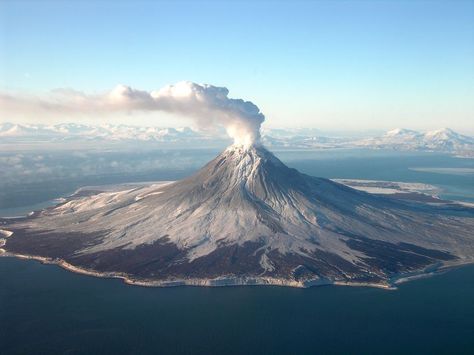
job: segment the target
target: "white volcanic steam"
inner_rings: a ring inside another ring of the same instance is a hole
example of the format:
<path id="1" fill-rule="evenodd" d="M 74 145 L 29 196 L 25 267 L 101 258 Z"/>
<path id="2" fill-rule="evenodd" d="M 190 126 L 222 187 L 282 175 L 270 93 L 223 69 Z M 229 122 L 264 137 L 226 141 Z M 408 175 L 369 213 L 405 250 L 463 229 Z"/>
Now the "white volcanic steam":
<path id="1" fill-rule="evenodd" d="M 240 99 L 233 99 L 228 97 L 229 92 L 228 88 L 204 84 L 197 84 L 186 80 L 151 92 L 136 89 L 123 85 L 118 85 L 108 93 L 92 95 L 69 89 L 58 89 L 53 91 L 52 95 L 46 98 L 38 98 L 0 94 L 0 104 L 7 113 L 14 113 L 23 115 L 41 112 L 49 116 L 57 114 L 104 114 L 118 112 L 149 111 L 158 111 L 181 115 L 193 119 L 199 128 L 204 129 L 224 127 L 236 144 L 249 145 L 258 142 L 260 135 L 260 127 L 265 118 L 257 106 L 251 102 Z"/>

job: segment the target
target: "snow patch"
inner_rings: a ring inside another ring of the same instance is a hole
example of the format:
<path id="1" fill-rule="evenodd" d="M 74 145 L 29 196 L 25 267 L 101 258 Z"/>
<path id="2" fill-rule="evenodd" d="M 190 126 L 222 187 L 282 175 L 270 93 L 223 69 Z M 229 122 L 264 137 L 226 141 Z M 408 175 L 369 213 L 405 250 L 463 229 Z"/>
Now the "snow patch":
<path id="1" fill-rule="evenodd" d="M 260 258 L 260 266 L 263 268 L 265 272 L 271 272 L 275 270 L 275 267 L 268 256 L 267 255 L 265 251 Z"/>
<path id="2" fill-rule="evenodd" d="M 12 234 L 13 236 L 13 232 L 11 231 L 6 230 L 2 229 L 0 229 L 0 236 L 7 238 L 11 236 Z"/>

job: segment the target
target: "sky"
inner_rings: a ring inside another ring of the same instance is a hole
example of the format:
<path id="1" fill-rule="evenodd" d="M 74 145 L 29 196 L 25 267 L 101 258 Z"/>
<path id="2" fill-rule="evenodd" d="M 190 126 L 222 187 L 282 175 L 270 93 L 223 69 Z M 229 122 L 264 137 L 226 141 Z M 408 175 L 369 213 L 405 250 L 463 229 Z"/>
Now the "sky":
<path id="1" fill-rule="evenodd" d="M 0 0 L 0 93 L 9 100 L 47 98 L 58 89 L 84 93 L 88 95 L 103 95 L 121 84 L 149 92 L 183 81 L 226 87 L 230 97 L 252 101 L 266 117 L 265 125 L 269 127 L 308 127 L 326 130 L 384 130 L 398 127 L 425 130 L 447 127 L 474 135 L 474 1 L 162 1 L 42 1 Z M 76 121 L 91 123 L 120 123 L 163 126 L 181 126 L 189 121 L 187 115 L 153 111 L 76 113 L 62 110 L 42 112 L 29 105 L 7 105 L 3 100 L 0 107 L 0 122 L 54 123 Z"/>

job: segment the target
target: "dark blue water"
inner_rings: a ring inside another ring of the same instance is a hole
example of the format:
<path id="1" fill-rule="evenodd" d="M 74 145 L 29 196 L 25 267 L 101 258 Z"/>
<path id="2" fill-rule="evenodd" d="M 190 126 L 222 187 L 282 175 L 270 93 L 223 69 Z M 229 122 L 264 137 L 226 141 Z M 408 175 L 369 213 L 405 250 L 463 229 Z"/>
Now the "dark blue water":
<path id="1" fill-rule="evenodd" d="M 128 286 L 117 280 L 99 279 L 71 273 L 52 265 L 43 265 L 35 261 L 0 258 L 0 354 L 213 354 L 310 354 L 314 353 L 371 354 L 474 354 L 474 266 L 468 266 L 431 278 L 402 284 L 397 292 L 366 288 L 332 286 L 307 289 L 268 287 L 196 288 L 186 287 L 163 289 Z M 443 174 L 414 170 L 410 168 L 473 168 L 474 160 L 427 154 L 398 154 L 383 152 L 321 152 L 277 152 L 278 156 L 291 166 L 312 175 L 334 178 L 374 179 L 429 183 L 444 188 L 443 197 L 474 201 L 474 178 L 472 174 Z M 4 187 L 0 194 L 4 198 L 0 205 L 15 208 L 0 211 L 0 215 L 25 213 L 31 210 L 31 202 L 41 206 L 47 201 L 83 185 L 180 178 L 191 173 L 197 167 L 185 164 L 179 169 L 157 170 L 124 174 L 77 176 L 73 179 L 44 180 L 24 186 L 21 182 Z M 202 156 L 193 157 L 192 161 L 207 160 L 215 153 L 209 152 Z"/>
<path id="2" fill-rule="evenodd" d="M 43 265 L 35 261 L 24 261 L 11 258 L 0 258 L 0 354 L 94 354 L 310 354 L 314 353 L 323 354 L 473 354 L 474 347 L 474 266 L 469 266 L 430 278 L 401 285 L 397 292 L 367 288 L 330 286 L 308 289 L 269 287 L 189 288 L 146 288 L 125 285 L 120 280 L 100 279 L 71 273 L 52 265 Z"/>
<path id="3" fill-rule="evenodd" d="M 291 166 L 310 175 L 331 178 L 364 179 L 409 182 L 416 182 L 434 185 L 441 189 L 440 197 L 448 199 L 474 202 L 474 159 L 457 158 L 453 156 L 418 152 L 402 152 L 353 150 L 332 151 L 284 152 L 277 152 L 279 156 Z M 451 168 L 453 173 L 443 174 L 427 171 L 417 171 L 418 168 Z M 470 173 L 458 174 L 456 169 L 470 169 Z"/>

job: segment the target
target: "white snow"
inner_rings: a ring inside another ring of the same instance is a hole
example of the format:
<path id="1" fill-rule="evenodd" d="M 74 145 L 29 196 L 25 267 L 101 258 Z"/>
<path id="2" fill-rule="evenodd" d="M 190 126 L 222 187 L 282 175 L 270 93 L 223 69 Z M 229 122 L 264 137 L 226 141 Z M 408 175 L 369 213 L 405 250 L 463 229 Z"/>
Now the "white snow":
<path id="1" fill-rule="evenodd" d="M 262 142 L 269 147 L 297 149 L 354 148 L 383 149 L 389 149 L 411 151 L 430 151 L 448 153 L 463 157 L 474 157 L 474 137 L 460 134 L 448 128 L 439 129 L 426 132 L 422 132 L 401 128 L 393 129 L 380 136 L 366 136 L 362 139 L 355 137 L 324 135 L 320 130 L 308 128 L 304 129 L 263 129 Z M 4 138 L 1 143 L 14 143 L 29 141 L 34 142 L 41 141 L 55 142 L 88 141 L 105 141 L 115 143 L 119 142 L 164 143 L 208 143 L 217 140 L 227 140 L 226 135 L 224 131 L 210 133 L 205 131 L 200 131 L 187 127 L 174 128 L 168 127 L 153 127 L 118 125 L 89 125 L 70 123 L 53 125 L 0 123 L 0 138 Z M 245 135 L 243 141 L 245 144 Z"/>
<path id="2" fill-rule="evenodd" d="M 270 153 L 261 147 L 232 146 L 190 178 L 168 184 L 153 184 L 135 187 L 123 186 L 122 190 L 103 192 L 93 196 L 77 197 L 55 208 L 42 212 L 40 216 L 24 222 L 31 230 L 41 230 L 46 226 L 59 232 L 106 233 L 100 244 L 83 248 L 79 253 L 99 252 L 119 247 L 133 249 L 140 245 L 151 244 L 165 237 L 180 249 L 186 250 L 189 261 L 209 254 L 220 247 L 228 245 L 243 245 L 248 242 L 260 244 L 265 251 L 260 258 L 260 264 L 264 270 L 271 271 L 273 266 L 269 251 L 277 251 L 284 255 L 293 253 L 307 257 L 317 250 L 331 252 L 353 264 L 364 265 L 364 254 L 349 247 L 346 242 L 350 233 L 391 243 L 408 242 L 419 246 L 447 250 L 459 256 L 474 255 L 474 244 L 467 230 L 474 225 L 474 219 L 439 215 L 435 219 L 424 209 L 410 210 L 403 206 L 398 208 L 395 201 L 389 202 L 355 190 L 349 189 L 329 180 L 309 177 L 288 168 Z M 342 180 L 354 187 L 384 189 L 395 191 L 433 191 L 435 187 L 422 184 L 372 181 Z"/>
<path id="3" fill-rule="evenodd" d="M 270 272 L 274 270 L 275 270 L 275 268 L 273 264 L 267 255 L 265 251 L 261 256 L 260 260 L 260 264 L 264 271 L 268 271 Z"/>
<path id="4" fill-rule="evenodd" d="M 441 189 L 433 185 L 420 183 L 412 183 L 389 181 L 366 180 L 360 179 L 333 179 L 333 181 L 340 183 L 355 189 L 371 193 L 380 194 L 410 193 L 417 192 L 427 194 L 434 196 L 441 192 Z"/>
<path id="5" fill-rule="evenodd" d="M 0 236 L 7 238 L 11 236 L 14 233 L 12 232 L 7 230 L 1 229 L 0 230 Z"/>

